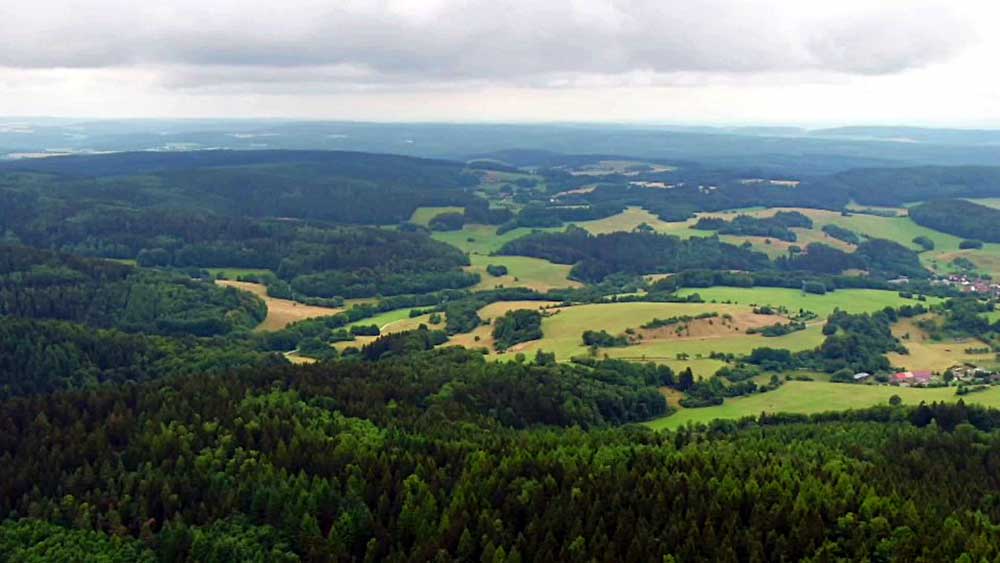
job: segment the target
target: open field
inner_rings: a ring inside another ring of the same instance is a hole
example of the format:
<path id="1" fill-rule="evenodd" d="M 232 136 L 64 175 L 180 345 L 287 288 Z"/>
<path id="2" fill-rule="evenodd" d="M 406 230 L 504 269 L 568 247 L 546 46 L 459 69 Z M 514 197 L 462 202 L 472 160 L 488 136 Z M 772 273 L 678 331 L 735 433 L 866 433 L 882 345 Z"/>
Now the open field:
<path id="1" fill-rule="evenodd" d="M 638 226 L 644 223 L 661 233 L 672 234 L 686 238 L 692 236 L 707 236 L 713 234 L 708 231 L 697 231 L 689 228 L 693 221 L 677 222 L 667 222 L 663 221 L 653 214 L 640 207 L 629 207 L 619 214 L 604 218 L 590 221 L 576 222 L 576 225 L 587 230 L 593 234 L 603 234 L 621 231 L 632 231 Z"/>
<path id="2" fill-rule="evenodd" d="M 478 314 L 482 320 L 489 322 L 509 311 L 524 309 L 545 309 L 557 306 L 560 302 L 552 301 L 503 301 L 489 304 L 478 310 Z M 470 332 L 452 336 L 446 345 L 459 345 L 469 348 L 486 347 L 493 351 L 492 326 L 482 325 Z"/>
<path id="3" fill-rule="evenodd" d="M 572 266 L 568 265 L 555 264 L 546 260 L 536 258 L 516 256 L 485 256 L 476 254 L 470 256 L 471 266 L 464 268 L 468 271 L 480 274 L 482 281 L 471 289 L 475 291 L 503 287 L 525 287 L 543 292 L 555 288 L 579 287 L 583 284 L 567 279 Z M 494 277 L 485 270 L 490 264 L 507 266 L 508 274 L 500 277 Z"/>
<path id="4" fill-rule="evenodd" d="M 1000 209 L 1000 198 L 968 198 L 970 201 L 989 207 Z"/>
<path id="5" fill-rule="evenodd" d="M 217 280 L 216 283 L 223 286 L 232 287 L 255 294 L 264 300 L 268 310 L 265 320 L 253 330 L 262 331 L 279 330 L 295 322 L 310 318 L 335 315 L 344 309 L 313 306 L 307 305 L 284 299 L 279 299 L 268 296 L 264 285 L 254 283 L 229 280 Z"/>
<path id="6" fill-rule="evenodd" d="M 411 308 L 403 308 L 401 309 L 396 309 L 384 312 L 368 318 L 362 319 L 346 326 L 350 327 L 357 325 L 377 325 L 382 330 L 390 325 L 411 319 L 410 314 Z"/>
<path id="7" fill-rule="evenodd" d="M 605 330 L 612 334 L 619 334 L 629 328 L 636 329 L 655 318 L 666 318 L 685 315 L 692 316 L 709 311 L 733 315 L 735 325 L 759 325 L 777 322 L 783 317 L 771 316 L 768 323 L 761 319 L 749 320 L 754 316 L 746 306 L 711 304 L 637 302 L 633 303 L 589 304 L 551 309 L 552 315 L 542 320 L 543 339 L 518 344 L 497 357 L 509 358 L 518 353 L 533 355 L 539 350 L 554 353 L 558 361 L 565 361 L 575 356 L 585 356 L 590 352 L 580 338 L 584 329 Z M 709 376 L 722 366 L 724 362 L 708 359 L 710 352 L 749 353 L 753 348 L 768 345 L 801 349 L 813 347 L 820 342 L 819 327 L 775 338 L 766 338 L 760 335 L 749 335 L 730 326 L 724 326 L 721 318 L 691 321 L 692 336 L 677 335 L 654 337 L 651 331 L 637 331 L 649 334 L 642 342 L 631 346 L 599 349 L 599 355 L 641 361 L 653 361 L 681 369 L 689 366 L 700 375 Z M 676 355 L 684 353 L 690 357 L 685 360 L 678 360 Z M 479 345 L 487 340 L 481 333 Z"/>
<path id="8" fill-rule="evenodd" d="M 719 303 L 728 302 L 736 304 L 755 306 L 768 305 L 775 307 L 783 306 L 792 312 L 802 309 L 816 313 L 822 321 L 837 308 L 853 313 L 872 312 L 888 306 L 897 307 L 907 304 L 916 304 L 916 300 L 900 297 L 897 292 L 868 289 L 843 289 L 820 295 L 808 294 L 796 289 L 761 287 L 747 288 L 725 287 L 711 287 L 709 288 L 690 288 L 681 290 L 679 294 L 683 296 L 697 293 L 707 302 L 715 301 Z M 928 298 L 925 304 L 929 305 L 938 301 L 934 298 Z"/>
<path id="9" fill-rule="evenodd" d="M 414 210 L 409 222 L 419 225 L 428 226 L 431 219 L 440 214 L 447 213 L 464 213 L 464 207 L 445 206 L 443 207 L 420 207 Z"/>
<path id="10" fill-rule="evenodd" d="M 940 401 L 954 402 L 961 398 L 965 402 L 1000 408 L 1000 387 L 959 397 L 955 393 L 955 388 L 913 388 L 876 385 L 860 385 L 819 382 L 789 381 L 775 391 L 743 397 L 726 399 L 723 405 L 694 409 L 682 409 L 669 416 L 651 421 L 645 424 L 653 429 L 675 429 L 690 422 L 703 423 L 716 419 L 736 419 L 768 412 L 810 413 L 868 407 L 887 403 L 891 395 L 899 395 L 905 404 L 917 404 L 921 401 L 929 402 Z M 677 403 L 672 401 L 671 406 L 676 407 Z"/>
<path id="11" fill-rule="evenodd" d="M 442 329 L 444 325 L 442 313 L 442 321 L 437 324 L 430 322 L 431 313 L 413 317 L 408 316 L 411 309 L 396 309 L 367 319 L 363 319 L 347 326 L 347 328 L 357 325 L 379 325 L 380 335 L 392 334 L 417 329 L 422 323 L 433 329 Z M 350 347 L 361 347 L 377 339 L 377 336 L 357 336 L 354 340 L 337 342 L 332 345 L 338 350 Z"/>
<path id="12" fill-rule="evenodd" d="M 941 341 L 932 341 L 916 323 L 916 319 L 904 319 L 893 326 L 893 334 L 901 340 L 910 353 L 906 355 L 894 353 L 886 354 L 892 365 L 908 370 L 928 370 L 940 373 L 957 364 L 968 363 L 978 366 L 988 367 L 996 364 L 996 355 L 990 352 L 983 354 L 968 354 L 964 351 L 968 348 L 983 348 L 989 346 L 977 339 L 969 339 Z"/>
<path id="13" fill-rule="evenodd" d="M 467 224 L 459 231 L 433 232 L 431 238 L 450 244 L 471 255 L 488 255 L 499 250 L 505 243 L 530 233 L 534 230 L 553 231 L 562 230 L 557 228 L 539 229 L 518 228 L 500 235 L 496 234 L 497 226 L 493 225 Z"/>
<path id="14" fill-rule="evenodd" d="M 267 269 L 239 268 L 234 268 L 225 267 L 221 268 L 205 268 L 214 277 L 218 277 L 220 274 L 228 280 L 235 280 L 239 277 L 244 276 L 260 276 L 273 273 Z"/>
<path id="15" fill-rule="evenodd" d="M 708 358 L 712 352 L 741 355 L 763 346 L 799 351 L 814 348 L 823 341 L 821 329 L 826 317 L 837 308 L 858 313 L 915 302 L 900 297 L 895 292 L 872 290 L 842 290 L 821 296 L 805 294 L 798 290 L 778 288 L 736 288 L 714 287 L 684 290 L 685 294 L 698 292 L 707 302 L 716 299 L 716 303 L 655 303 L 645 302 L 590 304 L 551 308 L 549 316 L 542 320 L 543 339 L 518 344 L 502 354 L 491 353 L 493 358 L 510 359 L 520 352 L 531 356 L 539 350 L 554 353 L 558 361 L 566 361 L 575 356 L 587 355 L 590 351 L 582 343 L 581 335 L 584 330 L 605 330 L 614 336 L 631 327 L 644 337 L 639 342 L 626 347 L 600 348 L 598 355 L 637 361 L 654 361 L 679 369 L 690 366 L 697 375 L 711 376 L 724 363 Z M 819 315 L 805 330 L 771 338 L 744 332 L 749 326 L 758 327 L 785 321 L 783 316 L 755 315 L 751 310 L 754 305 L 782 306 L 793 312 L 803 309 Z M 720 318 L 694 320 L 686 323 L 687 331 L 682 334 L 675 333 L 678 325 L 651 331 L 638 328 L 655 318 L 698 315 L 707 312 L 728 313 L 734 320 L 725 322 Z M 481 319 L 490 320 L 511 309 L 553 307 L 557 302 L 496 302 L 480 310 Z M 480 326 L 468 334 L 456 335 L 448 342 L 472 348 L 491 347 L 490 326 Z M 678 354 L 686 354 L 688 359 L 678 360 Z"/>
<path id="16" fill-rule="evenodd" d="M 722 235 L 721 240 L 737 245 L 749 240 L 755 250 L 763 252 L 773 258 L 786 253 L 791 245 L 804 246 L 813 242 L 820 242 L 849 252 L 853 246 L 829 236 L 821 230 L 824 225 L 836 225 L 870 237 L 888 239 L 918 251 L 920 247 L 911 242 L 918 236 L 924 236 L 935 242 L 935 250 L 921 253 L 921 259 L 926 267 L 944 273 L 951 272 L 950 262 L 957 256 L 963 256 L 974 262 L 981 271 L 1000 276 L 1000 244 L 986 244 L 983 249 L 962 251 L 958 248 L 961 238 L 918 225 L 905 215 L 905 209 L 897 209 L 902 214 L 896 218 L 857 213 L 846 216 L 836 211 L 802 208 L 761 208 L 699 213 L 694 219 L 680 222 L 665 222 L 641 208 L 628 208 L 623 213 L 601 220 L 577 223 L 595 234 L 633 229 L 644 221 L 658 232 L 686 238 L 693 236 L 710 236 L 714 231 L 702 231 L 691 228 L 699 217 L 719 217 L 730 220 L 740 213 L 760 217 L 769 217 L 780 211 L 797 211 L 811 218 L 815 224 L 812 229 L 792 229 L 799 239 L 792 243 L 771 238 L 769 245 L 766 238 L 736 235 Z M 984 204 L 1000 206 L 1000 198 L 977 200 Z"/>

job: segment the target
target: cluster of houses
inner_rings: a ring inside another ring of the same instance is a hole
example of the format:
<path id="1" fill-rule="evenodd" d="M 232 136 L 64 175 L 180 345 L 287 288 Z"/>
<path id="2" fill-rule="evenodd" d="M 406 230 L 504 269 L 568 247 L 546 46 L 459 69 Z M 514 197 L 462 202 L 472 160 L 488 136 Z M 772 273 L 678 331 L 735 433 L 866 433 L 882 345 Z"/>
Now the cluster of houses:
<path id="1" fill-rule="evenodd" d="M 909 371 L 896 373 L 892 377 L 892 382 L 899 385 L 912 386 L 925 386 L 929 384 L 934 377 L 933 373 L 930 371 L 923 370 L 919 371 Z"/>
<path id="2" fill-rule="evenodd" d="M 985 280 L 977 278 L 972 278 L 963 274 L 954 274 L 937 281 L 954 286 L 966 293 L 974 293 L 978 295 L 995 297 L 1000 298 L 1000 283 L 990 280 Z"/>
<path id="3" fill-rule="evenodd" d="M 965 383 L 979 382 L 988 383 L 1000 383 L 1000 374 L 983 368 L 966 365 L 958 365 L 950 368 L 945 372 L 951 372 L 954 382 Z M 924 370 L 908 371 L 895 373 L 889 379 L 889 383 L 904 386 L 927 386 L 933 383 L 942 383 L 944 379 L 930 371 Z M 862 383 L 872 378 L 872 374 L 865 372 L 860 372 L 852 376 L 855 382 Z"/>

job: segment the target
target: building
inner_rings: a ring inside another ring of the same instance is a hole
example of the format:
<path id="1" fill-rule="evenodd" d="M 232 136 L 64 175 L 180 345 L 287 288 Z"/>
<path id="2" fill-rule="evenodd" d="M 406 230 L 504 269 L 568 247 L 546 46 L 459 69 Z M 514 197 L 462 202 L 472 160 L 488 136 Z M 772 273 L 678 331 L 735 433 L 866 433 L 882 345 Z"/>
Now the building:
<path id="1" fill-rule="evenodd" d="M 871 377 L 871 374 L 866 372 L 860 372 L 853 375 L 854 382 L 855 381 L 862 381 L 867 379 Z"/>

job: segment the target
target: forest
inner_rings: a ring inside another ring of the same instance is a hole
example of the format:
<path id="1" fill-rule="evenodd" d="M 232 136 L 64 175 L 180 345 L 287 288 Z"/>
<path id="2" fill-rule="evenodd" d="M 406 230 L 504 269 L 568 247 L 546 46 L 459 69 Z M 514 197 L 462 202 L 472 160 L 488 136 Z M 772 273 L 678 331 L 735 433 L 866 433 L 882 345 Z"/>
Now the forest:
<path id="1" fill-rule="evenodd" d="M 576 279 L 589 282 L 598 282 L 611 274 L 622 273 L 635 275 L 654 272 L 682 273 L 693 270 L 741 270 L 755 273 L 780 270 L 833 276 L 854 268 L 868 271 L 870 277 L 880 281 L 902 275 L 925 279 L 929 274 L 921 264 L 917 253 L 897 243 L 881 239 L 869 239 L 859 244 L 853 252 L 846 252 L 822 243 L 809 243 L 801 253 L 790 256 L 781 256 L 772 262 L 762 253 L 720 241 L 717 237 L 692 237 L 684 240 L 674 236 L 643 232 L 617 232 L 595 236 L 580 228 L 571 226 L 560 232 L 538 232 L 507 242 L 498 254 L 532 256 L 563 264 L 575 264 L 570 274 Z"/>
<path id="2" fill-rule="evenodd" d="M 55 319 L 72 321 L 100 328 L 115 328 L 129 332 L 210 336 L 248 330 L 263 320 L 267 309 L 258 297 L 230 288 L 219 288 L 211 283 L 176 274 L 144 270 L 104 260 L 89 259 L 25 247 L 0 245 L 0 315 L 40 319 Z"/>
<path id="3" fill-rule="evenodd" d="M 964 200 L 954 199 L 928 202 L 915 206 L 909 210 L 909 214 L 913 221 L 924 226 L 968 239 L 991 242 L 1000 242 L 1000 210 L 988 207 Z"/>
<path id="4" fill-rule="evenodd" d="M 308 367 L 275 367 L 213 377 L 180 376 L 154 382 L 0 402 L 0 480 L 6 484 L 0 499 L 0 551 L 28 560 L 70 558 L 84 548 L 111 560 L 206 561 L 469 560 L 730 561 L 884 559 L 937 561 L 993 559 L 998 556 L 1000 509 L 994 500 L 1000 412 L 961 405 L 900 406 L 814 416 L 769 416 L 657 434 L 635 426 L 609 427 L 663 411 L 664 401 L 654 388 L 666 375 L 651 367 L 595 362 L 594 367 L 487 363 L 468 352 L 448 349 L 373 363 L 337 362 Z"/>
<path id="5" fill-rule="evenodd" d="M 635 275 L 660 271 L 673 272 L 696 268 L 751 270 L 768 268 L 768 260 L 765 255 L 722 242 L 713 237 L 682 239 L 673 236 L 639 232 L 618 232 L 594 236 L 581 228 L 569 227 L 565 231 L 557 233 L 536 233 L 509 242 L 500 249 L 500 254 L 532 256 L 563 264 L 575 264 L 572 273 L 575 278 L 590 282 L 599 282 L 609 275 L 622 272 Z"/>

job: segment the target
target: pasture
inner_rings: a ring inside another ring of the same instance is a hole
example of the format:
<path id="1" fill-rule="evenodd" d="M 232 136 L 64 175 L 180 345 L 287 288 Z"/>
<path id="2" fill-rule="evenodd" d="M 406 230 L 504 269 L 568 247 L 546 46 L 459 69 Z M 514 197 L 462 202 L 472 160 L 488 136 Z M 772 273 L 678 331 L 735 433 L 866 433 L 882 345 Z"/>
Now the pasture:
<path id="1" fill-rule="evenodd" d="M 518 256 L 485 256 L 476 254 L 470 256 L 471 266 L 464 268 L 468 271 L 480 274 L 481 282 L 469 289 L 475 291 L 493 289 L 499 287 L 524 287 L 542 292 L 556 288 L 579 287 L 583 284 L 567 278 L 572 266 L 557 264 L 542 259 Z M 490 264 L 507 266 L 508 271 L 507 275 L 496 277 L 490 275 L 486 270 Z"/>
<path id="2" fill-rule="evenodd" d="M 448 206 L 441 207 L 420 207 L 414 210 L 410 218 L 409 222 L 415 224 L 427 227 L 430 221 L 437 215 L 445 213 L 464 213 L 464 207 Z"/>
<path id="3" fill-rule="evenodd" d="M 507 242 L 528 234 L 535 230 L 552 231 L 561 229 L 554 228 L 542 229 L 517 228 L 499 235 L 496 233 L 497 229 L 496 225 L 465 224 L 461 230 L 455 231 L 436 231 L 431 234 L 432 238 L 456 247 L 469 255 L 489 255 L 497 251 Z"/>
<path id="4" fill-rule="evenodd" d="M 890 396 L 899 395 L 905 404 L 913 405 L 923 401 L 930 403 L 936 401 L 955 402 L 960 398 L 967 403 L 1000 408 L 1000 388 L 991 388 L 986 391 L 958 397 L 954 387 L 924 389 L 876 385 L 861 385 L 818 382 L 789 381 L 775 391 L 728 399 L 721 405 L 694 409 L 681 409 L 671 415 L 645 423 L 649 427 L 655 429 L 676 429 L 688 423 L 706 423 L 716 419 L 736 419 L 768 413 L 786 412 L 807 414 L 830 411 L 864 408 L 888 403 Z M 670 401 L 671 407 L 677 408 L 677 401 Z"/>
<path id="5" fill-rule="evenodd" d="M 996 364 L 996 356 L 991 352 L 980 354 L 965 353 L 966 349 L 988 348 L 989 346 L 977 339 L 934 341 L 916 324 L 916 319 L 904 319 L 893 326 L 893 334 L 900 339 L 909 352 L 908 354 L 889 353 L 887 356 L 892 365 L 907 370 L 928 370 L 940 373 L 957 364 L 967 363 L 978 366 L 988 367 Z"/>
<path id="6" fill-rule="evenodd" d="M 798 290 L 779 288 L 737 288 L 713 287 L 683 290 L 682 294 L 699 293 L 707 303 L 671 303 L 627 302 L 554 307 L 555 302 L 501 302 L 486 306 L 478 312 L 483 320 L 490 320 L 510 309 L 548 307 L 550 315 L 542 320 L 543 339 L 518 344 L 502 354 L 490 353 L 496 359 L 509 359 L 520 353 L 530 356 L 540 350 L 555 354 L 557 360 L 564 361 L 591 353 L 580 338 L 584 330 L 605 330 L 613 335 L 622 333 L 627 329 L 634 329 L 643 337 L 631 346 L 599 348 L 598 355 L 635 361 L 652 361 L 680 369 L 690 366 L 696 374 L 708 377 L 725 363 L 709 357 L 713 353 L 744 355 L 759 347 L 783 348 L 795 351 L 811 349 L 823 342 L 821 329 L 826 317 L 838 308 L 855 313 L 868 312 L 915 302 L 888 291 L 868 290 L 842 290 L 824 295 L 805 294 Z M 819 316 L 803 330 L 776 337 L 745 333 L 747 327 L 758 327 L 788 320 L 780 315 L 755 315 L 751 308 L 761 305 L 784 307 L 794 313 L 801 309 L 814 312 Z M 676 331 L 679 325 L 651 331 L 639 327 L 655 318 L 692 316 L 715 311 L 720 317 L 688 321 L 682 334 Z M 456 335 L 448 342 L 473 348 L 484 347 L 491 348 L 490 326 L 481 326 L 467 334 Z M 729 315 L 732 320 L 723 321 L 721 315 Z M 686 359 L 678 359 L 679 354 L 686 355 Z"/>
<path id="7" fill-rule="evenodd" d="M 783 307 L 793 312 L 802 309 L 816 313 L 822 321 L 837 308 L 852 313 L 874 312 L 887 306 L 897 307 L 907 304 L 916 304 L 918 301 L 901 297 L 896 292 L 870 289 L 842 289 L 821 295 L 809 294 L 796 289 L 763 287 L 744 288 L 715 286 L 708 288 L 687 288 L 680 291 L 679 295 L 684 296 L 697 293 L 707 302 L 730 303 L 751 306 L 769 305 L 773 307 Z M 926 305 L 939 301 L 934 298 L 927 298 Z"/>

